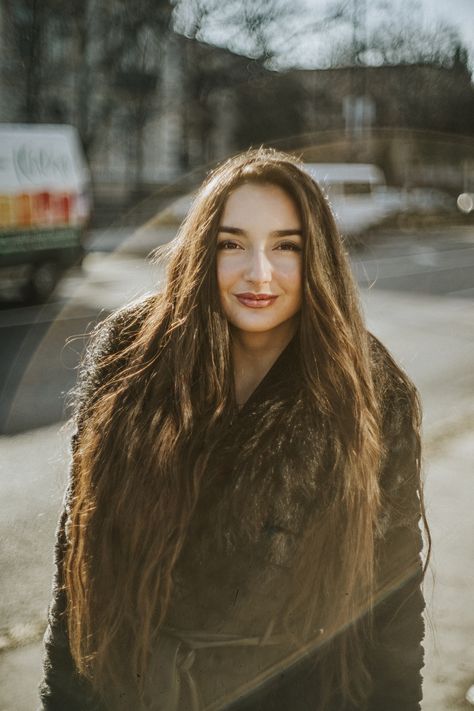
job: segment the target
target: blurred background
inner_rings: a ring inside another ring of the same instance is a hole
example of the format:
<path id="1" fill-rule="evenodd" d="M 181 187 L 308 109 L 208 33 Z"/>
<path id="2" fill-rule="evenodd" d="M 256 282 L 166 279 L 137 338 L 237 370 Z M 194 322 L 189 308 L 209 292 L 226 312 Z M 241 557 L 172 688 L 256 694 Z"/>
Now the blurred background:
<path id="1" fill-rule="evenodd" d="M 474 683 L 474 634 L 472 548 L 474 486 L 472 476 L 474 405 L 474 5 L 471 0 L 420 0 L 206 0 L 117 0 L 62 3 L 57 0 L 5 0 L 0 6 L 0 487 L 0 711 L 34 709 L 41 664 L 41 640 L 49 598 L 54 530 L 67 471 L 67 395 L 76 379 L 78 365 L 92 327 L 112 310 L 161 286 L 164 269 L 149 258 L 155 248 L 172 240 L 204 175 L 217 162 L 247 147 L 265 145 L 295 152 L 326 191 L 345 239 L 370 328 L 387 344 L 417 384 L 424 402 L 426 499 L 434 541 L 434 558 L 426 581 L 427 625 L 424 711 L 470 708 L 469 689 Z"/>

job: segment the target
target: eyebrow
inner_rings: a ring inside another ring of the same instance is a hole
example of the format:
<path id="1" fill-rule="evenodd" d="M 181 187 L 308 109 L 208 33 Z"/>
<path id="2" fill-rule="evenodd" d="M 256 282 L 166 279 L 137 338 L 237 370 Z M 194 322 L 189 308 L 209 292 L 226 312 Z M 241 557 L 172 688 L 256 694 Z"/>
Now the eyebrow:
<path id="1" fill-rule="evenodd" d="M 290 236 L 295 235 L 303 236 L 301 229 L 284 229 L 282 230 L 278 230 L 272 231 L 271 236 L 278 237 Z M 246 231 L 240 228 L 222 225 L 218 228 L 218 232 L 223 232 L 231 234 L 240 235 L 246 235 Z"/>

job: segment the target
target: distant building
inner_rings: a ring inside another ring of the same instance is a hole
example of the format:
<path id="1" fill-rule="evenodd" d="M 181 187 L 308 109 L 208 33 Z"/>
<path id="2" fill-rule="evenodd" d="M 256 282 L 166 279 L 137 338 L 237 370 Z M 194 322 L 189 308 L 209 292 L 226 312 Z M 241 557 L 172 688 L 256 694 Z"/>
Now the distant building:
<path id="1" fill-rule="evenodd" d="M 445 180 L 452 153 L 441 151 L 438 163 L 424 153 L 422 133 L 437 132 L 474 136 L 474 89 L 465 63 L 455 60 L 451 68 L 423 64 L 373 67 L 349 67 L 321 70 L 268 71 L 260 62 L 169 32 L 159 37 L 150 31 L 148 60 L 145 67 L 136 57 L 123 56 L 107 63 L 106 46 L 94 13 L 90 14 L 87 43 L 85 37 L 50 14 L 28 62 L 24 61 L 30 35 L 22 33 L 22 22 L 27 22 L 14 1 L 0 5 L 0 118 L 2 122 L 72 123 L 79 128 L 90 161 L 96 188 L 122 194 L 138 187 L 166 184 L 248 146 L 265 143 L 287 149 L 307 151 L 311 160 L 369 160 L 381 163 L 393 180 L 400 183 L 415 179 L 428 165 L 432 181 L 439 166 L 437 182 Z M 451 179 L 457 181 L 458 160 Z"/>
<path id="2" fill-rule="evenodd" d="M 312 160 L 366 160 L 376 162 L 383 166 L 391 180 L 400 184 L 428 184 L 455 188 L 461 185 L 467 158 L 474 159 L 474 88 L 468 68 L 465 64 L 454 62 L 451 68 L 428 64 L 401 65 L 372 67 L 348 67 L 320 70 L 297 70 L 286 73 L 285 82 L 290 80 L 299 85 L 302 91 L 300 105 L 308 135 L 301 138 L 300 147 L 320 146 Z"/>
<path id="3" fill-rule="evenodd" d="M 464 66 L 448 68 L 427 64 L 403 64 L 397 65 L 347 67 L 319 70 L 297 70 L 287 73 L 294 81 L 300 83 L 304 91 L 304 106 L 307 124 L 318 130 L 336 129 L 355 130 L 359 127 L 372 127 L 420 129 L 455 133 L 474 134 L 474 89 L 468 69 Z M 352 115 L 352 122 L 344 109 L 347 99 L 365 99 L 370 108 L 358 123 Z"/>

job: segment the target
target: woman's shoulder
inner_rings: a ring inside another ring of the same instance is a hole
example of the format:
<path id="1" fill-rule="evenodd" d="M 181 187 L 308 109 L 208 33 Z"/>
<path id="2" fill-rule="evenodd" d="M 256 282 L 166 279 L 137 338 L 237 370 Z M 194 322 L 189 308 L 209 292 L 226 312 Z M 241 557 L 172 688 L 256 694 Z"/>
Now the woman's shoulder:
<path id="1" fill-rule="evenodd" d="M 381 412 L 384 421 L 390 420 L 392 426 L 399 424 L 408 417 L 414 418 L 416 423 L 420 417 L 421 409 L 418 390 L 411 379 L 387 348 L 376 336 L 369 332 L 369 347 L 373 381 Z"/>
<path id="2" fill-rule="evenodd" d="M 77 383 L 71 394 L 70 400 L 73 404 L 73 420 L 83 408 L 85 404 L 93 399 L 93 393 L 99 389 L 118 366 L 121 354 L 137 335 L 141 325 L 146 317 L 157 302 L 159 295 L 154 294 L 145 296 L 118 309 L 111 313 L 97 324 L 88 336 L 88 342 L 80 362 Z"/>
<path id="3" fill-rule="evenodd" d="M 417 461 L 420 455 L 420 440 L 422 409 L 419 394 L 413 382 L 379 339 L 370 334 L 370 346 L 374 387 L 378 401 L 385 452 L 382 481 L 387 486 L 397 486 L 401 479 L 419 475 Z"/>
<path id="4" fill-rule="evenodd" d="M 86 356 L 91 359 L 97 359 L 104 355 L 106 351 L 119 350 L 137 331 L 143 320 L 150 311 L 160 296 L 156 294 L 143 296 L 138 300 L 129 303 L 112 312 L 97 324 L 91 333 L 86 351 Z"/>
<path id="5" fill-rule="evenodd" d="M 374 386 L 379 401 L 384 449 L 380 481 L 384 494 L 384 500 L 387 507 L 392 509 L 392 519 L 399 524 L 404 521 L 417 522 L 420 514 L 417 492 L 420 486 L 420 451 L 421 405 L 417 389 L 411 380 L 382 343 L 370 333 L 370 344 Z"/>

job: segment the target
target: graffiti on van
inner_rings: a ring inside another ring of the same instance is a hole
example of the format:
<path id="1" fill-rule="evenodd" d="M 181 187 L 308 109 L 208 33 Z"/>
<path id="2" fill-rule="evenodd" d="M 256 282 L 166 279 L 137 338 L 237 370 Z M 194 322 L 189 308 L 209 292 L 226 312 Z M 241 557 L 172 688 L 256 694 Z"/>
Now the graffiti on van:
<path id="1" fill-rule="evenodd" d="M 34 184 L 39 184 L 44 183 L 44 180 L 50 178 L 67 180 L 72 174 L 72 163 L 70 157 L 62 151 L 57 153 L 51 148 L 46 148 L 32 144 L 23 144 L 13 151 L 13 163 L 18 179 L 26 178 L 30 182 Z"/>

